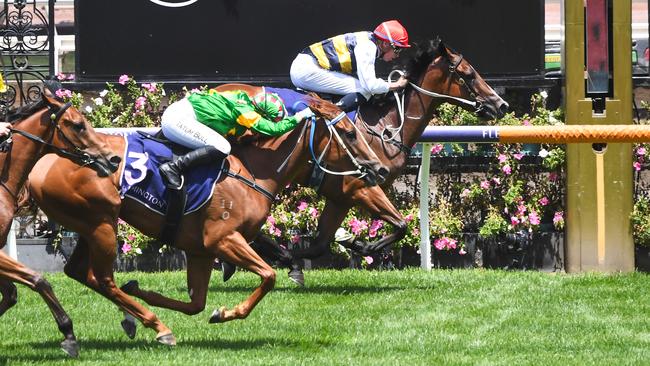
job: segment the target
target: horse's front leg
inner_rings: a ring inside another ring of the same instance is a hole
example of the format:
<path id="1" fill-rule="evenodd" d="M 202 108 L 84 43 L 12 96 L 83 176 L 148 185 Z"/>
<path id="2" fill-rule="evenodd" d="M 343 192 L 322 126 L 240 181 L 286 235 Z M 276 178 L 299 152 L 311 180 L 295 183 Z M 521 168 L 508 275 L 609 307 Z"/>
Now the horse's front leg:
<path id="1" fill-rule="evenodd" d="M 394 243 L 400 241 L 406 235 L 407 225 L 405 220 L 401 214 L 393 205 L 378 185 L 373 187 L 365 187 L 358 190 L 354 191 L 352 198 L 355 206 L 362 208 L 374 218 L 380 219 L 393 226 L 393 230 L 391 234 L 387 235 L 376 241 L 369 243 L 353 239 L 346 241 L 340 243 L 362 255 L 367 255 L 379 252 L 385 248 L 390 246 Z"/>
<path id="2" fill-rule="evenodd" d="M 156 340 L 167 345 L 176 345 L 176 340 L 171 330 L 157 318 L 155 314 L 137 302 L 116 286 L 113 274 L 113 267 L 117 251 L 115 227 L 107 222 L 99 225 L 93 229 L 91 234 L 81 235 L 79 251 L 75 250 L 72 258 L 75 262 L 83 265 L 87 263 L 88 267 L 80 270 L 69 267 L 66 271 L 67 274 L 91 288 L 116 304 L 124 311 L 142 322 L 145 327 L 153 329 L 157 332 Z M 87 254 L 88 261 L 79 254 Z"/>
<path id="3" fill-rule="evenodd" d="M 258 256 L 239 232 L 233 232 L 222 238 L 217 234 L 210 233 L 209 229 L 204 238 L 204 242 L 207 249 L 216 256 L 237 266 L 248 270 L 258 275 L 261 279 L 261 283 L 246 300 L 237 305 L 232 310 L 228 310 L 224 307 L 217 310 L 211 315 L 210 323 L 224 322 L 236 319 L 243 319 L 247 317 L 254 308 L 270 290 L 274 287 L 276 278 L 274 270 Z"/>
<path id="4" fill-rule="evenodd" d="M 71 320 L 59 302 L 50 284 L 45 278 L 16 261 L 0 250 L 0 277 L 2 280 L 1 291 L 3 295 L 3 313 L 15 303 L 16 299 L 16 287 L 10 282 L 16 282 L 27 286 L 34 291 L 38 292 L 48 306 L 58 326 L 59 331 L 63 334 L 65 338 L 61 345 L 63 350 L 72 357 L 77 357 L 79 353 L 79 347 L 73 331 L 73 325 Z"/>
<path id="5" fill-rule="evenodd" d="M 0 302 L 0 316 L 5 315 L 3 314 L 17 303 L 17 289 L 15 285 L 10 281 L 5 280 L 0 278 L 0 294 L 2 294 L 2 299 Z"/>

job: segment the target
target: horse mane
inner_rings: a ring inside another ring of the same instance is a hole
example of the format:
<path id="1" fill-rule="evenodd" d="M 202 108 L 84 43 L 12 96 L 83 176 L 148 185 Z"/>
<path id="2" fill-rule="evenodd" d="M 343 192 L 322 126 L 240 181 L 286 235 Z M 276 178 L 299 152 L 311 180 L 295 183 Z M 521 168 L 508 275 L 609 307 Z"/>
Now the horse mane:
<path id="1" fill-rule="evenodd" d="M 337 117 L 342 112 L 341 109 L 331 102 L 320 98 L 317 94 L 310 92 L 306 100 L 310 108 L 317 115 L 325 118 L 331 120 Z"/>
<path id="2" fill-rule="evenodd" d="M 412 56 L 405 59 L 404 63 L 399 67 L 405 70 L 406 74 L 410 77 L 414 79 L 420 76 L 434 59 L 440 56 L 440 46 L 442 43 L 441 37 L 435 37 L 434 39 L 421 42 L 414 42 L 414 47 L 407 53 Z"/>
<path id="3" fill-rule="evenodd" d="M 47 106 L 47 103 L 42 94 L 40 99 L 34 103 L 13 109 L 9 109 L 7 112 L 7 122 L 13 123 L 17 121 L 28 117 Z M 51 95 L 55 96 L 57 90 L 62 89 L 62 84 L 55 80 L 46 80 L 42 82 L 44 87 L 43 92 L 46 88 L 50 91 Z M 61 101 L 59 97 L 55 97 L 56 99 Z"/>
<path id="4" fill-rule="evenodd" d="M 37 102 L 13 109 L 7 110 L 7 121 L 11 123 L 21 120 L 30 116 L 40 110 L 46 106 L 46 101 L 42 98 Z"/>

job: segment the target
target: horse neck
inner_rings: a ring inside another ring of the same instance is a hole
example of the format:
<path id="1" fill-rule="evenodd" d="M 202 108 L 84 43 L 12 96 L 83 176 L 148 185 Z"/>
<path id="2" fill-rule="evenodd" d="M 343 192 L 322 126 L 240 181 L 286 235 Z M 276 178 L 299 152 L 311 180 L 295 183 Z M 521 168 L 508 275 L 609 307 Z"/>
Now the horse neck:
<path id="1" fill-rule="evenodd" d="M 36 163 L 44 154 L 47 150 L 45 146 L 37 142 L 32 141 L 21 135 L 14 133 L 12 135 L 12 145 L 9 151 L 0 154 L 0 163 L 3 167 L 0 179 L 7 189 L 0 189 L 1 194 L 8 196 L 10 200 L 15 200 L 15 197 L 11 197 L 12 194 L 17 196 L 20 190 L 23 186 L 31 170 Z M 15 129 L 27 132 L 33 135 L 37 136 L 46 141 L 51 141 L 54 131 L 53 124 L 44 122 L 44 115 L 47 110 L 45 107 L 44 109 L 30 116 L 15 123 L 12 127 Z M 11 194 L 6 191 L 9 190 Z"/>
<path id="2" fill-rule="evenodd" d="M 405 96 L 404 109 L 404 125 L 402 131 L 402 142 L 407 146 L 412 146 L 417 142 L 432 118 L 437 107 L 441 104 L 430 96 L 420 93 L 413 88 L 409 88 L 409 90 Z M 399 113 L 395 107 L 394 119 L 393 125 L 399 125 L 400 121 Z M 422 84 L 423 76 L 417 86 L 427 89 Z"/>
<path id="3" fill-rule="evenodd" d="M 295 129 L 279 137 L 269 139 L 261 143 L 239 146 L 232 153 L 238 157 L 243 166 L 259 185 L 274 195 L 276 195 L 298 174 L 305 168 L 310 157 L 308 143 L 309 125 L 303 135 L 303 124 L 299 124 Z M 283 168 L 277 172 L 289 155 L 290 156 Z"/>

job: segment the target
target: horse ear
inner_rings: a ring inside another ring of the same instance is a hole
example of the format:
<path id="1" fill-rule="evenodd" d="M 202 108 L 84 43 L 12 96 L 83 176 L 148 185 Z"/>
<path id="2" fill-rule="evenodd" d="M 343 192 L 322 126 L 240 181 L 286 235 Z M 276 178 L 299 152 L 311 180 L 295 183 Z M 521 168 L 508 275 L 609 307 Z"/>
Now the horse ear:
<path id="1" fill-rule="evenodd" d="M 447 48 L 446 46 L 440 37 L 439 36 L 436 40 L 438 45 L 437 46 L 437 50 L 440 55 L 447 55 Z"/>
<path id="2" fill-rule="evenodd" d="M 63 102 L 60 98 L 56 96 L 56 91 L 62 89 L 61 83 L 57 81 L 47 80 L 44 81 L 44 85 L 42 94 L 45 101 L 52 105 L 59 105 Z"/>

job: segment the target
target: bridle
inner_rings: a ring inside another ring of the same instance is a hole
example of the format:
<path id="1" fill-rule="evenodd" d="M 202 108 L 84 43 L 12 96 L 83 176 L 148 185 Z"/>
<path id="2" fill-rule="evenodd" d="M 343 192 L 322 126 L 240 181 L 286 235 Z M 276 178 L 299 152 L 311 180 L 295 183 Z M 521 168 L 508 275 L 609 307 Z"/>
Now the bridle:
<path id="1" fill-rule="evenodd" d="M 361 178 L 365 177 L 368 173 L 368 168 L 362 166 L 350 151 L 337 130 L 334 126 L 346 116 L 346 112 L 342 112 L 331 120 L 324 119 L 329 132 L 329 138 L 326 146 L 317 158 L 314 149 L 314 139 L 316 127 L 316 117 L 311 117 L 309 123 L 303 124 L 303 129 L 296 145 L 297 146 L 306 132 L 307 127 L 310 127 L 309 140 L 309 148 L 312 159 L 317 168 L 328 174 L 341 176 L 352 175 L 357 175 Z M 339 172 L 328 169 L 321 163 L 331 144 L 333 137 L 349 158 L 357 170 L 352 170 Z M 357 136 L 359 136 L 377 161 L 380 159 L 372 149 L 362 133 L 354 123 L 351 124 L 357 132 Z M 277 172 L 282 170 L 295 150 L 295 146 L 294 148 L 277 170 Z M 296 104 L 304 104 L 304 102 L 300 101 Z M 294 109 L 298 106 L 294 105 Z"/>
<path id="2" fill-rule="evenodd" d="M 410 81 L 408 83 L 413 89 L 422 94 L 435 98 L 455 101 L 458 103 L 473 107 L 478 114 L 482 107 L 482 103 L 476 99 L 478 94 L 474 87 L 474 79 L 468 81 L 465 76 L 457 71 L 464 58 L 462 54 L 458 54 L 458 60 L 454 62 L 446 55 L 442 55 L 450 64 L 448 69 L 451 76 L 455 76 L 458 80 L 458 84 L 466 88 L 470 96 L 473 100 L 469 100 L 464 98 L 452 96 L 431 91 L 423 88 Z M 405 94 L 403 89 L 401 93 L 397 91 L 393 91 L 397 106 L 398 115 L 400 119 L 400 123 L 398 127 L 385 126 L 379 135 L 384 142 L 395 142 L 395 136 L 399 135 L 403 127 L 405 119 L 404 116 L 404 102 Z M 394 75 L 405 76 L 404 72 L 400 70 L 394 70 L 389 74 L 388 83 L 392 82 Z M 407 152 L 407 151 L 400 146 L 400 150 Z M 404 145 L 400 141 L 399 145 Z M 375 132 L 367 127 L 370 131 Z"/>
<path id="3" fill-rule="evenodd" d="M 70 146 L 72 150 L 63 149 L 40 137 L 19 129 L 9 127 L 10 132 L 6 139 L 0 143 L 0 152 L 6 152 L 10 151 L 13 145 L 13 134 L 18 134 L 32 141 L 46 146 L 54 150 L 58 154 L 67 158 L 81 165 L 89 165 L 97 162 L 96 158 L 84 152 L 71 141 L 60 127 L 59 122 L 65 112 L 73 105 L 70 101 L 60 106 L 53 105 L 43 97 L 43 99 L 50 113 L 49 120 L 56 130 L 48 140 L 53 140 L 54 133 L 58 133 L 66 145 Z M 4 181 L 0 181 L 0 185 L 13 197 L 15 205 L 18 199 L 17 195 L 11 191 Z"/>

